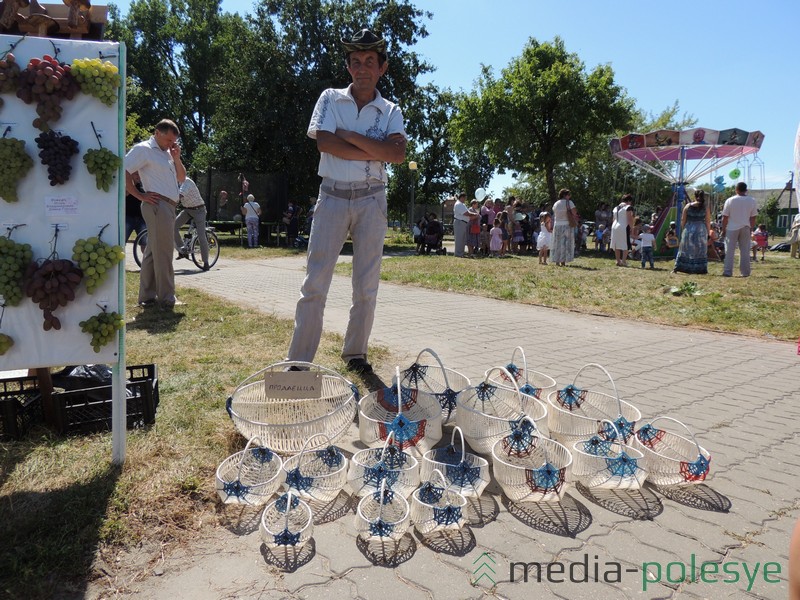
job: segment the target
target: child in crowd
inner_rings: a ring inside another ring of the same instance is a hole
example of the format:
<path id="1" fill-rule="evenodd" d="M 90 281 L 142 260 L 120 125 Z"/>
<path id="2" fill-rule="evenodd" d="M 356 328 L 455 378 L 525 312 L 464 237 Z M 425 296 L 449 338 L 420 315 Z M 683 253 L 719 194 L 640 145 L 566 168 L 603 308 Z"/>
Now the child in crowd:
<path id="1" fill-rule="evenodd" d="M 493 226 L 490 232 L 490 256 L 495 258 L 498 257 L 498 253 L 502 251 L 503 245 L 503 229 L 501 225 L 501 218 L 495 218 Z"/>
<path id="2" fill-rule="evenodd" d="M 548 265 L 547 260 L 552 231 L 552 222 L 549 214 L 543 211 L 540 215 L 540 230 L 537 240 L 537 244 L 539 260 L 539 264 Z"/>
<path id="3" fill-rule="evenodd" d="M 509 220 L 509 216 L 506 211 L 502 211 L 499 215 L 500 219 L 500 226 L 502 230 L 502 247 L 500 251 L 499 257 L 504 257 L 509 250 L 512 230 L 512 226 Z"/>
<path id="4" fill-rule="evenodd" d="M 764 224 L 759 224 L 752 237 L 756 244 L 753 250 L 753 259 L 756 260 L 757 251 L 761 250 L 762 255 L 761 260 L 763 263 L 765 259 L 765 253 L 768 246 L 768 233 Z"/>
<path id="5" fill-rule="evenodd" d="M 484 256 L 489 256 L 490 252 L 490 241 L 491 237 L 487 223 L 483 223 L 481 226 L 480 240 L 480 244 L 481 254 Z"/>
<path id="6" fill-rule="evenodd" d="M 676 226 L 675 222 L 671 222 L 668 231 L 665 236 L 664 241 L 665 248 L 669 250 L 677 249 L 679 245 L 679 239 L 676 233 Z"/>
<path id="7" fill-rule="evenodd" d="M 651 228 L 647 223 L 642 226 L 642 232 L 638 237 L 638 241 L 641 254 L 641 267 L 645 269 L 645 263 L 649 262 L 651 271 L 654 267 L 654 259 L 653 255 L 655 242 L 655 236 L 650 232 Z"/>
<path id="8" fill-rule="evenodd" d="M 602 239 L 605 249 L 610 253 L 614 253 L 610 246 L 611 238 L 611 227 L 606 227 L 602 235 Z"/>

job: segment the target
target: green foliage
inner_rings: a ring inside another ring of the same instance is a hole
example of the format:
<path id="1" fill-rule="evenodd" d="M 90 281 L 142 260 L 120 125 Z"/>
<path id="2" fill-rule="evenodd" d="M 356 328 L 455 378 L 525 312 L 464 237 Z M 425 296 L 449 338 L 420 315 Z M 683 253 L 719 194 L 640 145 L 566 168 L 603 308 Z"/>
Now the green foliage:
<path id="1" fill-rule="evenodd" d="M 778 197 L 775 195 L 771 195 L 764 203 L 761 207 L 758 214 L 757 221 L 758 224 L 764 224 L 769 229 L 776 226 L 779 209 Z"/>

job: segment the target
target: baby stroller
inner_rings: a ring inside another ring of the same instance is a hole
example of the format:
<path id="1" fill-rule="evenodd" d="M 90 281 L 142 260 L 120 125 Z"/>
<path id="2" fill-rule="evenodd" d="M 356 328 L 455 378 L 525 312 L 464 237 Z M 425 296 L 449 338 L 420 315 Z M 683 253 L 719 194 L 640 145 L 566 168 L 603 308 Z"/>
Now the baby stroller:
<path id="1" fill-rule="evenodd" d="M 442 245 L 444 234 L 441 223 L 437 220 L 432 220 L 427 223 L 425 234 L 425 254 L 429 254 L 433 252 L 438 255 L 446 255 L 447 251 Z"/>

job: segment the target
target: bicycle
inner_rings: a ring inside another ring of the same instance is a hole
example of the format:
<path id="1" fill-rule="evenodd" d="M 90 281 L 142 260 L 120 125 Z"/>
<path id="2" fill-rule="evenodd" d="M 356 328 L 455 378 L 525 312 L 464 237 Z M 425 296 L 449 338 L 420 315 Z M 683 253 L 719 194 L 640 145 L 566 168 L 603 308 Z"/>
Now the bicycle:
<path id="1" fill-rule="evenodd" d="M 192 219 L 189 224 L 189 228 L 183 234 L 184 246 L 189 249 L 189 255 L 194 263 L 199 268 L 203 268 L 203 263 L 199 239 L 195 222 Z M 213 227 L 206 227 L 205 232 L 208 243 L 209 251 L 209 257 L 208 264 L 209 268 L 213 267 L 216 263 L 219 257 L 220 251 L 220 244 Z M 134 259 L 137 265 L 141 268 L 141 263 L 147 242 L 147 229 L 144 229 L 138 233 L 134 241 L 133 252 Z"/>

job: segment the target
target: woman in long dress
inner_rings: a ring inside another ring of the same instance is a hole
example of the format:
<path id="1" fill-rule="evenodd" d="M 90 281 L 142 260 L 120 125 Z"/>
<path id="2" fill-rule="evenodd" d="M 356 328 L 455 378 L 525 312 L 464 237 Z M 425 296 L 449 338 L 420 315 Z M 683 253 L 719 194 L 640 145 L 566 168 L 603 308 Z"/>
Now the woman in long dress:
<path id="1" fill-rule="evenodd" d="M 632 212 L 627 210 L 632 202 L 632 196 L 626 193 L 621 199 L 621 203 L 613 209 L 613 222 L 611 230 L 611 238 L 610 247 L 615 251 L 616 263 L 617 266 L 627 266 L 627 258 L 629 239 L 628 228 L 631 224 L 631 218 Z"/>
<path id="2" fill-rule="evenodd" d="M 673 272 L 680 272 L 692 274 L 706 274 L 708 261 L 708 237 L 711 226 L 710 217 L 710 210 L 705 200 L 704 190 L 696 190 L 694 194 L 694 201 L 686 205 L 682 212 L 681 225 L 682 229 L 680 242 Z"/>
<path id="3" fill-rule="evenodd" d="M 553 205 L 554 221 L 553 230 L 551 238 L 551 261 L 560 266 L 564 266 L 569 262 L 573 262 L 574 256 L 575 232 L 573 227 L 569 225 L 568 212 L 571 212 L 576 219 L 578 215 L 574 204 L 571 200 L 571 195 L 570 191 L 566 189 L 559 190 L 559 200 Z"/>

